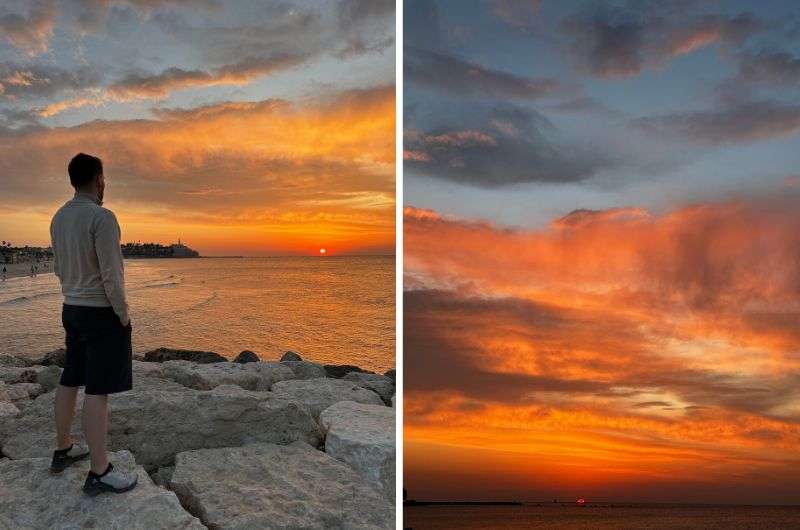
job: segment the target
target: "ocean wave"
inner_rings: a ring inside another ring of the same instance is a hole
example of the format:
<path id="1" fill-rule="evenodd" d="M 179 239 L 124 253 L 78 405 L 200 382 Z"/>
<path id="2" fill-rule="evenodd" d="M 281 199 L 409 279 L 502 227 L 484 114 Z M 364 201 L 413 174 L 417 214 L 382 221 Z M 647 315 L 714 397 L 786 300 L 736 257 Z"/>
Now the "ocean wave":
<path id="1" fill-rule="evenodd" d="M 176 281 L 172 281 L 174 282 L 167 282 L 161 283 L 151 284 L 135 287 L 134 286 L 133 290 L 139 289 L 143 289 L 163 287 L 167 287 L 177 285 L 178 285 L 182 282 Z"/>
<path id="2" fill-rule="evenodd" d="M 11 299 L 7 300 L 0 301 L 0 306 L 6 306 L 23 304 L 31 301 L 35 299 L 52 296 L 59 295 L 60 291 L 51 292 L 47 292 L 31 294 L 21 295 Z"/>
<path id="3" fill-rule="evenodd" d="M 192 305 L 183 310 L 175 311 L 178 313 L 187 312 L 202 308 L 210 303 L 217 298 L 217 291 L 214 291 L 208 298 Z"/>

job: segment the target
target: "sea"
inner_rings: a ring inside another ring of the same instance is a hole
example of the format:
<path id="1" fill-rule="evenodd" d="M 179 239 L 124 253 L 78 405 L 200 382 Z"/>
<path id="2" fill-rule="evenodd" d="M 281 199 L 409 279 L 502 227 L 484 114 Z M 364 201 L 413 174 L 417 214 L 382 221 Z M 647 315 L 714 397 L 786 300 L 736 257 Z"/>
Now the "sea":
<path id="1" fill-rule="evenodd" d="M 514 506 L 413 506 L 404 508 L 404 528 L 418 530 L 458 529 L 463 530 L 512 530 L 535 529 L 564 530 L 733 530 L 785 530 L 800 529 L 800 506 L 754 506 L 655 504 L 601 504 L 580 506 L 563 504 L 553 505 L 545 503 Z"/>
<path id="2" fill-rule="evenodd" d="M 287 350 L 295 351 L 305 359 L 327 364 L 350 364 L 381 373 L 395 366 L 395 258 L 391 256 L 328 256 L 320 257 L 141 259 L 125 260 L 126 283 L 133 329 L 134 354 L 161 347 L 214 351 L 230 359 L 243 350 L 255 351 L 263 360 L 277 360 Z M 57 278 L 51 273 L 34 277 L 12 278 L 0 284 L 0 352 L 32 358 L 64 345 L 64 335 L 60 314 L 63 300 Z"/>

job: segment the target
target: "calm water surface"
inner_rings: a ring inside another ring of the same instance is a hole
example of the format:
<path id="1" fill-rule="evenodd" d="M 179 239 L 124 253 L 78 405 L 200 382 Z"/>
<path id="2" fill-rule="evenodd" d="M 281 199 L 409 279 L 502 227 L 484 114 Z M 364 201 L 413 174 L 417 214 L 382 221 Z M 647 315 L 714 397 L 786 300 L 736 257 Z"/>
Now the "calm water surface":
<path id="1" fill-rule="evenodd" d="M 294 350 L 310 360 L 326 363 L 346 363 L 381 372 L 394 367 L 395 329 L 395 257 L 371 256 L 366 257 L 210 258 L 194 259 L 126 260 L 126 281 L 134 333 L 134 352 L 142 352 L 159 347 L 212 350 L 231 358 L 244 349 L 253 350 L 266 360 L 277 359 L 285 350 Z M 0 353 L 33 356 L 63 345 L 64 336 L 60 321 L 60 308 L 63 301 L 57 279 L 53 274 L 44 274 L 34 278 L 15 278 L 0 284 Z"/>
<path id="2" fill-rule="evenodd" d="M 439 506 L 405 507 L 404 512 L 404 527 L 416 530 L 441 529 L 482 530 L 512 530 L 535 529 L 570 530 L 685 530 L 783 530 L 800 529 L 800 507 L 663 505 L 590 506 L 582 507 L 572 506 L 525 505 L 492 507 L 486 506 Z"/>

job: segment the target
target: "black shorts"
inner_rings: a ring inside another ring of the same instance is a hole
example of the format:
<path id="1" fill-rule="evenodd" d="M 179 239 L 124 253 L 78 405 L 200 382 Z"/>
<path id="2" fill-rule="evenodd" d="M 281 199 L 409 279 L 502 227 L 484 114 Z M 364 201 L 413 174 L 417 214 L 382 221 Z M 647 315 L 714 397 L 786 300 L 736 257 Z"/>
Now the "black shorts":
<path id="1" fill-rule="evenodd" d="M 63 304 L 62 320 L 66 333 L 66 362 L 59 384 L 69 387 L 85 386 L 85 394 L 102 395 L 127 391 L 132 389 L 132 355 L 131 326 L 124 327 L 111 307 L 93 307 L 69 305 Z"/>

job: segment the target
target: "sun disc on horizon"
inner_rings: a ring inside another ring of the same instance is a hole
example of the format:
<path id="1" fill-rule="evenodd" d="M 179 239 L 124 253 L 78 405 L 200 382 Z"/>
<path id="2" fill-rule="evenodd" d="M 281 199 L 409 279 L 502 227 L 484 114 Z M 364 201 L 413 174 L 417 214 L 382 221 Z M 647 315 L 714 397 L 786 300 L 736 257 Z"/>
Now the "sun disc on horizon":
<path id="1" fill-rule="evenodd" d="M 325 248 L 320 248 L 319 252 L 321 256 L 322 255 L 325 255 L 327 251 Z"/>

